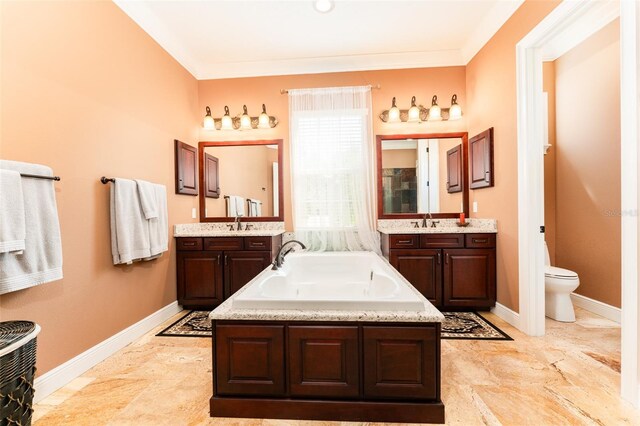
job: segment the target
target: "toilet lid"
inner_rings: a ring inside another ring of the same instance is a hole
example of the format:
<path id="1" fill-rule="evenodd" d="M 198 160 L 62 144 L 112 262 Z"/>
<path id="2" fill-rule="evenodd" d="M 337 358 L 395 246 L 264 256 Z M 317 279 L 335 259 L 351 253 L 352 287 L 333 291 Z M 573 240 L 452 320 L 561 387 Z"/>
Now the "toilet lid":
<path id="1" fill-rule="evenodd" d="M 550 277 L 565 278 L 577 278 L 578 276 L 576 272 L 569 270 L 557 267 L 551 266 L 545 266 L 545 275 Z"/>

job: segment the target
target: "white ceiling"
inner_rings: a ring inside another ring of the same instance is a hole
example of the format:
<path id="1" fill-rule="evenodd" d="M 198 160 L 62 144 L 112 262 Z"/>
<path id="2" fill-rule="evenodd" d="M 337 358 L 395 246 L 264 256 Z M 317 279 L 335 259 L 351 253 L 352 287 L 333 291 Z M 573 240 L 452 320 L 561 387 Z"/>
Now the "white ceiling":
<path id="1" fill-rule="evenodd" d="M 399 0 L 377 1 L 337 0 L 333 10 L 326 14 L 316 13 L 311 0 L 193 1 L 114 0 L 116 4 L 198 79 L 203 79 L 405 68 L 465 65 L 515 11 L 524 0 Z"/>

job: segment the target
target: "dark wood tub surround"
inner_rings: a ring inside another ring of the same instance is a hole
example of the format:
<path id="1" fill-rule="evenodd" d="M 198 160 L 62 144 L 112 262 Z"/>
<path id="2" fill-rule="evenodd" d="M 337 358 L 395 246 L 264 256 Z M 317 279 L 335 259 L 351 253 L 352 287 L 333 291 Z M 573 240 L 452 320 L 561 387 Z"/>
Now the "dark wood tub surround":
<path id="1" fill-rule="evenodd" d="M 348 421 L 417 422 L 444 423 L 444 408 L 440 394 L 440 323 L 314 322 L 279 321 L 242 321 L 214 320 L 213 369 L 214 374 L 213 395 L 210 401 L 211 416 Z"/>
<path id="2" fill-rule="evenodd" d="M 424 233 L 422 234 L 381 234 L 383 254 L 400 273 L 437 308 L 443 310 L 487 310 L 496 304 L 496 233 L 454 233 L 450 234 L 440 233 Z"/>

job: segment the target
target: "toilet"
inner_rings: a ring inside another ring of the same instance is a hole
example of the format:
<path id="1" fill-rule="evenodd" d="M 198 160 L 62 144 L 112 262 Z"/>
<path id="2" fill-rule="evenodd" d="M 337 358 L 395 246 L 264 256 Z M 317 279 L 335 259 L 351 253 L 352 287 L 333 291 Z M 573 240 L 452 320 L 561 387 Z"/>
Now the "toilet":
<path id="1" fill-rule="evenodd" d="M 545 241 L 545 312 L 546 316 L 557 321 L 566 322 L 575 322 L 575 315 L 573 306 L 570 295 L 580 284 L 578 274 L 573 271 L 557 267 L 551 266 L 548 248 Z"/>

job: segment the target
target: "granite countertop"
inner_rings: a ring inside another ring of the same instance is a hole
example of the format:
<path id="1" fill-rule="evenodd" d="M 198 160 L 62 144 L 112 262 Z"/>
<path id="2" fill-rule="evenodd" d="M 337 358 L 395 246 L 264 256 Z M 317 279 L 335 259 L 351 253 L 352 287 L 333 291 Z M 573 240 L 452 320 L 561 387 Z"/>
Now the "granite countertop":
<path id="1" fill-rule="evenodd" d="M 202 223 L 180 224 L 174 225 L 174 237 L 230 237 L 253 236 L 276 236 L 285 233 L 283 222 L 245 222 L 243 226 L 251 223 L 252 229 L 239 231 L 230 231 L 227 226 L 231 223 L 223 222 L 215 223 Z"/>
<path id="2" fill-rule="evenodd" d="M 429 302 L 425 299 L 425 310 L 420 312 L 414 311 L 369 311 L 365 310 L 359 311 L 333 310 L 312 310 L 240 309 L 233 307 L 233 300 L 250 286 L 256 280 L 271 271 L 267 269 L 261 273 L 253 280 L 239 290 L 210 313 L 209 318 L 213 320 L 235 320 L 258 321 L 337 321 L 360 322 L 440 322 L 444 320 L 443 314 Z M 420 295 L 420 293 L 411 285 L 412 290 Z"/>
<path id="3" fill-rule="evenodd" d="M 378 220 L 378 231 L 383 234 L 429 234 L 452 233 L 497 233 L 497 225 L 496 220 L 492 219 L 468 219 L 469 225 L 465 227 L 457 226 L 458 219 L 433 219 L 438 222 L 435 228 L 429 226 L 425 228 L 422 227 L 416 228 L 414 222 L 421 224 L 422 219 Z M 431 221 L 427 218 L 427 222 Z"/>

